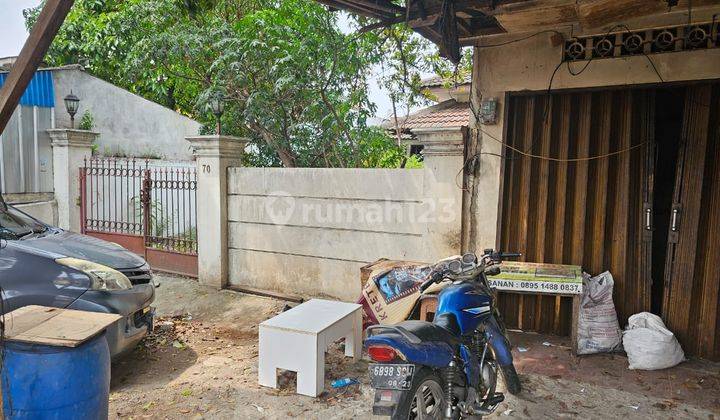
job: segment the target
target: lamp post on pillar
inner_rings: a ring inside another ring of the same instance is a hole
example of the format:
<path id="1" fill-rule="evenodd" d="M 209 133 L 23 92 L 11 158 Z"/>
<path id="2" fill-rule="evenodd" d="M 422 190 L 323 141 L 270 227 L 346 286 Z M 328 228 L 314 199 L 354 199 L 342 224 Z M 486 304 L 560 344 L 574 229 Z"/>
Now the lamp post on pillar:
<path id="1" fill-rule="evenodd" d="M 216 135 L 219 136 L 221 135 L 221 117 L 224 111 L 224 103 L 225 99 L 222 93 L 218 92 L 210 99 L 209 104 L 212 111 L 216 118 Z"/>
<path id="2" fill-rule="evenodd" d="M 70 93 L 64 99 L 65 106 L 67 111 L 70 116 L 71 120 L 71 129 L 74 129 L 74 117 L 78 111 L 80 99 L 72 93 L 72 89 Z"/>
<path id="3" fill-rule="evenodd" d="M 241 158 L 248 140 L 241 138 L 217 135 L 187 137 L 186 139 L 190 144 L 196 161 L 197 169 L 197 197 L 202 200 L 202 205 L 197 206 L 198 269 L 198 278 L 200 283 L 220 289 L 226 286 L 228 281 L 228 243 L 227 190 L 228 167 L 241 166 Z"/>

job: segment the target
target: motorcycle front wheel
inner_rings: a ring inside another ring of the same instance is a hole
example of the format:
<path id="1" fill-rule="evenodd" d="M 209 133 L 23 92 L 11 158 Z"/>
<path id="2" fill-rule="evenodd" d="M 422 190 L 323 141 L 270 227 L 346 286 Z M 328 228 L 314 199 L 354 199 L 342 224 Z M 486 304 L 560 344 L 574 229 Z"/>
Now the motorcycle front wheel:
<path id="1" fill-rule="evenodd" d="M 418 370 L 413 379 L 413 384 L 410 390 L 404 393 L 399 402 L 395 411 L 392 416 L 392 420 L 424 420 L 428 419 L 439 420 L 444 418 L 445 402 L 444 387 L 439 377 L 429 368 L 423 367 Z"/>
<path id="2" fill-rule="evenodd" d="M 501 366 L 502 375 L 508 392 L 513 395 L 518 395 L 521 391 L 521 383 L 515 368 L 513 364 L 505 366 Z"/>

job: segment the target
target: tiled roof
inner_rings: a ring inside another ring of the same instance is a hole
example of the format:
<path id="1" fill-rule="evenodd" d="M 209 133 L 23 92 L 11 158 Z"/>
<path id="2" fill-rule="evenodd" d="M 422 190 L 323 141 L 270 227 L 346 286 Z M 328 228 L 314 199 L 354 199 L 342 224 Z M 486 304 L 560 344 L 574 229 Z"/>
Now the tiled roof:
<path id="1" fill-rule="evenodd" d="M 469 107 L 469 103 L 459 103 L 454 100 L 449 100 L 439 104 L 426 108 L 409 115 L 405 120 L 400 122 L 402 129 L 430 128 L 453 127 L 467 126 L 469 123 L 471 112 Z M 389 121 L 382 125 L 388 129 L 395 129 L 394 121 Z"/>

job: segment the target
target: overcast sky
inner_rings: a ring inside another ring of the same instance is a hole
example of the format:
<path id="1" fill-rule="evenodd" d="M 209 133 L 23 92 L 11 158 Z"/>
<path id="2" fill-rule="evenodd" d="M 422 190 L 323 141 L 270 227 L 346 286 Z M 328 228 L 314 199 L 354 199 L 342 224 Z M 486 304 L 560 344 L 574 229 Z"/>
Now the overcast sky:
<path id="1" fill-rule="evenodd" d="M 18 54 L 28 34 L 25 29 L 24 20 L 22 13 L 23 9 L 37 6 L 41 0 L 0 0 L 0 57 L 13 56 Z"/>
<path id="2" fill-rule="evenodd" d="M 0 57 L 14 56 L 19 53 L 28 35 L 24 25 L 24 21 L 22 13 L 23 9 L 37 6 L 41 0 L 0 0 Z M 391 105 L 387 93 L 378 86 L 377 82 L 373 79 L 370 84 L 371 88 L 370 96 L 372 101 L 377 105 L 376 117 L 387 117 L 391 111 Z M 341 19 L 340 25 L 343 31 L 349 30 L 348 25 L 345 19 Z M 375 70 L 379 73 L 379 68 Z"/>

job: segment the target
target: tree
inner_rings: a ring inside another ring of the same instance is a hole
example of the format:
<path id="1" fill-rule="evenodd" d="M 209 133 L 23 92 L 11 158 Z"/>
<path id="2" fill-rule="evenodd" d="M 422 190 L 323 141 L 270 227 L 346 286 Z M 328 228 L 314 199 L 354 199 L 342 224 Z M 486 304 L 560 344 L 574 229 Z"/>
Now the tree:
<path id="1" fill-rule="evenodd" d="M 411 105 L 421 99 L 419 85 L 421 71 L 438 65 L 424 41 L 400 26 L 359 34 L 344 34 L 338 29 L 337 16 L 312 0 L 78 0 L 50 49 L 47 59 L 49 65 L 80 63 L 92 74 L 203 122 L 209 132 L 214 118 L 207 109 L 208 98 L 219 93 L 228 98 L 222 122 L 224 133 L 248 137 L 252 145 L 248 158 L 250 164 L 265 166 L 325 166 L 329 167 L 396 166 L 403 162 L 404 152 L 381 129 L 368 126 L 367 120 L 374 112 L 374 106 L 368 99 L 368 75 L 373 67 L 381 64 L 389 70 L 385 82 L 392 90 L 398 102 Z M 39 9 L 26 12 L 27 25 L 33 24 Z"/>

